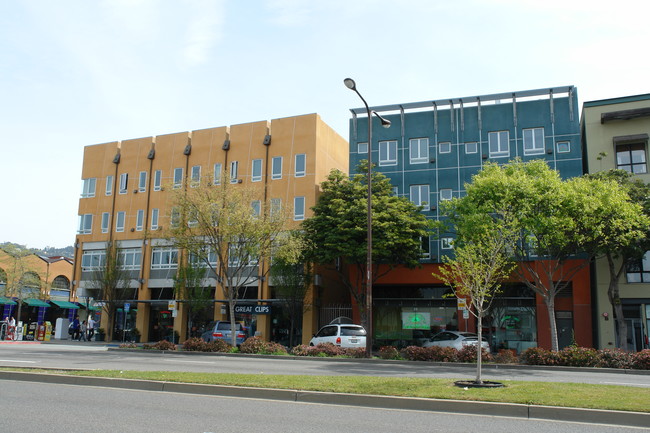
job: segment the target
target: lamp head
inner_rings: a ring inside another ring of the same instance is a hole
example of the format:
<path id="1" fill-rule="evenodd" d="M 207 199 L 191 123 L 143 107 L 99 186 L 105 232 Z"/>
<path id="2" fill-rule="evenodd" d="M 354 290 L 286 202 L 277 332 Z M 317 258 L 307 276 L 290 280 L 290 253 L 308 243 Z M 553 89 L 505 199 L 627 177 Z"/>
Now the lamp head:
<path id="1" fill-rule="evenodd" d="M 386 128 L 386 129 L 390 128 L 391 124 L 390 120 L 383 118 L 381 118 L 381 123 L 382 127 Z"/>
<path id="2" fill-rule="evenodd" d="M 356 91 L 356 85 L 354 80 L 350 78 L 346 78 L 345 80 L 344 78 L 344 83 L 347 88 Z"/>

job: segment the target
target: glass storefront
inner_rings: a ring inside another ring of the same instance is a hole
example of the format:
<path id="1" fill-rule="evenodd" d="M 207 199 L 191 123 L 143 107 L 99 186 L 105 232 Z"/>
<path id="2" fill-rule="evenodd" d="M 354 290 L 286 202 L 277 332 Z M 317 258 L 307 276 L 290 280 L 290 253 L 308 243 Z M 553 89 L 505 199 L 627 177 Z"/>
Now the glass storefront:
<path id="1" fill-rule="evenodd" d="M 529 348 L 537 346 L 536 312 L 535 297 L 534 293 L 523 285 L 504 286 L 502 293 L 494 299 L 493 303 L 484 322 L 487 326 L 483 330 L 483 334 L 488 340 L 493 351 L 497 351 L 501 349 L 508 349 L 515 350 L 520 353 Z"/>

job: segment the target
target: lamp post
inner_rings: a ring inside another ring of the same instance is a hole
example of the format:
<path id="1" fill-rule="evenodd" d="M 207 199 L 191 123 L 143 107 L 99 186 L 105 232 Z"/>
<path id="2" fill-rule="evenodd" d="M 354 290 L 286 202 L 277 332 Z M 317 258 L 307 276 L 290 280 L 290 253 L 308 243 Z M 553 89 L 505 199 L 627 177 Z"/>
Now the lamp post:
<path id="1" fill-rule="evenodd" d="M 391 122 L 369 108 L 368 104 L 356 88 L 356 84 L 354 80 L 347 77 L 344 81 L 345 86 L 356 93 L 364 103 L 367 112 L 368 124 L 368 147 L 367 186 L 367 258 L 366 281 L 366 321 L 367 319 L 366 355 L 369 359 L 372 355 L 373 320 L 372 313 L 372 187 L 371 183 L 372 173 L 372 160 L 371 156 L 372 140 L 372 115 L 374 114 L 380 120 L 381 124 L 384 128 L 390 128 Z"/>

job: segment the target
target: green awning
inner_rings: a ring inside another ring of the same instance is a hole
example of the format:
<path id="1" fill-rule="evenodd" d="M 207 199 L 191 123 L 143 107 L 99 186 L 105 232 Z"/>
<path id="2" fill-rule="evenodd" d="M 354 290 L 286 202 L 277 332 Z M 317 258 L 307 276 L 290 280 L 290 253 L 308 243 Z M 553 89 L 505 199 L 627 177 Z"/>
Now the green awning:
<path id="1" fill-rule="evenodd" d="M 51 300 L 50 302 L 60 307 L 60 308 L 69 309 L 80 309 L 78 308 L 80 307 L 73 303 L 66 301 Z"/>
<path id="2" fill-rule="evenodd" d="M 49 304 L 41 300 L 37 299 L 27 298 L 28 299 L 23 299 L 22 301 L 31 307 L 49 307 Z"/>
<path id="3" fill-rule="evenodd" d="M 8 298 L 4 297 L 0 297 L 0 304 L 15 305 L 16 305 L 16 302 Z"/>
<path id="4" fill-rule="evenodd" d="M 78 303 L 78 306 L 83 309 L 86 309 L 90 311 L 98 311 L 102 309 L 102 307 L 101 306 L 97 306 L 91 305 L 87 306 L 86 304 L 82 303 Z"/>

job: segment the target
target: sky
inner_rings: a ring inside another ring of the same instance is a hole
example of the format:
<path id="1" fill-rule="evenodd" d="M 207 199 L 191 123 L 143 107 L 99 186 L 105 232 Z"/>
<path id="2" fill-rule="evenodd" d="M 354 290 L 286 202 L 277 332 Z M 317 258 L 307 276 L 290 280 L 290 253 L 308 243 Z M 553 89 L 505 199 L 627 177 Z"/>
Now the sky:
<path id="1" fill-rule="evenodd" d="M 72 246 L 77 231 L 83 148 L 87 145 L 313 113 L 317 114 L 343 137 L 348 138 L 349 109 L 363 106 L 356 94 L 343 86 L 343 79 L 350 76 L 371 106 L 470 96 L 569 85 L 577 86 L 578 102 L 649 93 L 650 59 L 648 55 L 650 2 L 643 0 L 600 1 L 544 0 L 326 0 L 13 0 L 0 2 L 0 242 L 13 242 L 35 248 Z"/>

